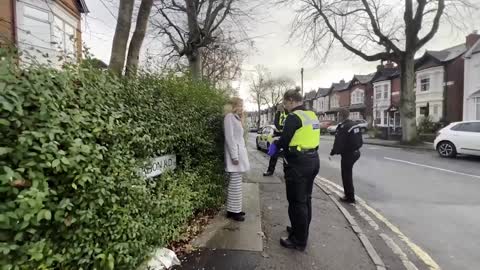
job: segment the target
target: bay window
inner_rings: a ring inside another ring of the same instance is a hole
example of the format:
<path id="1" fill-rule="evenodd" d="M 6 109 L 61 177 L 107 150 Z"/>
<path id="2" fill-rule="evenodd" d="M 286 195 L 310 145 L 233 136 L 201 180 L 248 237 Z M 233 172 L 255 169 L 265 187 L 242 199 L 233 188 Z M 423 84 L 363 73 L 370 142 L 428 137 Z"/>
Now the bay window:
<path id="1" fill-rule="evenodd" d="M 350 103 L 355 104 L 363 104 L 364 102 L 364 91 L 362 90 L 354 90 L 351 97 L 352 102 Z"/>

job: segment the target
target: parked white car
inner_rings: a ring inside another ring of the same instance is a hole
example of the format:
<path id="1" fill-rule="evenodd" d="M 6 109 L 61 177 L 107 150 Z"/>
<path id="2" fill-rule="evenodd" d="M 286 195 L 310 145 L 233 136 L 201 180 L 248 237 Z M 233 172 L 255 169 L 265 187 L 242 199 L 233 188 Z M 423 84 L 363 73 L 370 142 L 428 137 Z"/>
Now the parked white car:
<path id="1" fill-rule="evenodd" d="M 458 154 L 475 155 L 480 156 L 480 121 L 465 121 L 463 122 L 458 122 L 452 123 L 439 131 L 433 145 L 441 157 L 454 157 Z"/>

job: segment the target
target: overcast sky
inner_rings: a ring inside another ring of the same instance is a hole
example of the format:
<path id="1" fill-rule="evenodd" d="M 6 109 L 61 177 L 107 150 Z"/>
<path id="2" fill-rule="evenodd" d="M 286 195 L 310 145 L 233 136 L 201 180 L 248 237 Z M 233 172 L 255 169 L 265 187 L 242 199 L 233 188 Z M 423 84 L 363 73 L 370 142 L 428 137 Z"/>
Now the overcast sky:
<path id="1" fill-rule="evenodd" d="M 248 98 L 248 79 L 252 76 L 251 72 L 256 65 L 264 65 L 270 70 L 273 76 L 288 76 L 295 80 L 300 86 L 300 68 L 304 66 L 304 91 L 330 86 L 332 82 L 338 81 L 342 79 L 349 80 L 356 74 L 367 74 L 374 71 L 378 63 L 369 63 L 353 55 L 338 45 L 333 50 L 325 62 L 311 57 L 305 57 L 305 47 L 294 41 L 289 42 L 290 27 L 294 14 L 292 10 L 286 7 L 277 7 L 262 11 L 269 16 L 251 27 L 253 30 L 250 36 L 254 37 L 255 50 L 251 51 L 242 68 L 243 79 L 235 85 L 240 88 L 240 96 Z M 117 11 L 116 4 L 117 0 L 86 0 L 90 12 L 82 22 L 83 34 L 83 40 L 94 56 L 108 63 L 110 56 L 111 45 L 115 28 Z M 467 28 L 460 31 L 456 29 L 452 30 L 450 26 L 444 24 L 435 38 L 423 48 L 430 50 L 440 50 L 465 42 L 465 35 L 475 30 L 480 30 L 480 11 L 476 10 L 471 18 L 465 18 L 469 21 Z M 147 40 L 144 44 L 144 48 L 151 49 L 158 48 L 159 44 L 153 40 Z M 250 109 L 255 106 L 246 105 Z"/>

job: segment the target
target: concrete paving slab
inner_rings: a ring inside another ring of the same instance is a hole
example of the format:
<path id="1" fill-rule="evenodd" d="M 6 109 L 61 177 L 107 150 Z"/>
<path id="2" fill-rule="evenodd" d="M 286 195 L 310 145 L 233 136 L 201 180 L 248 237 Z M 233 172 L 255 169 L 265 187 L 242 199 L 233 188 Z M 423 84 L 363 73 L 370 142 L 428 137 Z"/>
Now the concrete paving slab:
<path id="1" fill-rule="evenodd" d="M 246 213 L 245 222 L 237 222 L 226 219 L 224 210 L 220 212 L 207 227 L 203 233 L 198 238 L 193 241 L 193 245 L 197 247 L 213 249 L 233 250 L 254 251 L 262 252 L 263 248 L 263 235 L 261 223 L 261 216 L 259 194 L 259 187 L 257 183 L 243 183 L 243 189 L 244 203 L 243 208 Z"/>

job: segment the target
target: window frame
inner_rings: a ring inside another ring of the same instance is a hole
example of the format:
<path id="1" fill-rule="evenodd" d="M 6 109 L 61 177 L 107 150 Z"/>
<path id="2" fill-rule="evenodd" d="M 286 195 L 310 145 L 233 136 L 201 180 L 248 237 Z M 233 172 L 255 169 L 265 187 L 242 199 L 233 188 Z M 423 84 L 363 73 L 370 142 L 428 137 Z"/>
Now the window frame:
<path id="1" fill-rule="evenodd" d="M 428 76 L 423 76 L 421 77 L 420 78 L 420 92 L 429 92 L 431 88 L 431 78 Z M 429 87 L 425 87 L 425 91 L 424 89 L 424 86 L 427 86 Z M 426 80 L 426 82 L 423 81 Z"/>
<path id="2" fill-rule="evenodd" d="M 48 40 L 43 40 L 44 37 L 41 38 L 36 36 L 32 31 L 24 29 L 20 29 L 27 37 L 30 36 L 37 41 L 30 42 L 27 40 L 23 40 L 19 39 L 19 42 L 26 44 L 44 49 L 52 49 L 52 24 L 51 13 L 47 10 L 29 3 L 22 2 L 21 17 L 22 15 L 21 21 L 25 29 L 25 18 L 31 20 L 36 21 L 43 24 L 47 24 L 48 32 Z M 27 9 L 31 9 L 46 14 L 47 19 L 37 17 L 27 14 Z M 42 43 L 38 45 L 38 41 L 42 41 Z"/>
<path id="3" fill-rule="evenodd" d="M 351 100 L 352 100 L 351 104 L 364 104 L 365 100 L 365 91 L 361 89 L 357 89 L 353 91 L 351 95 Z"/>

